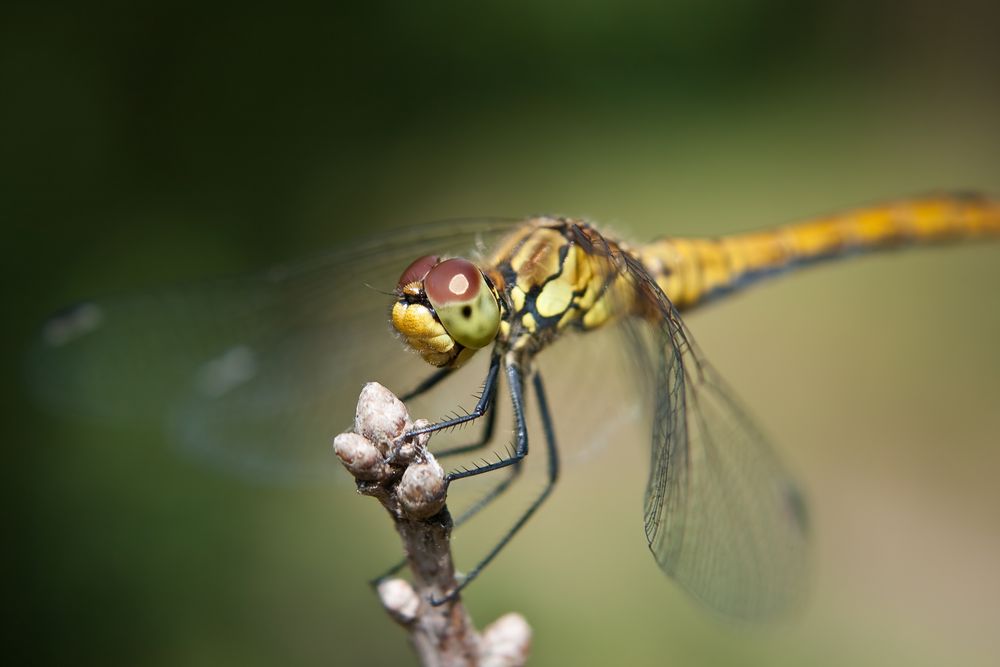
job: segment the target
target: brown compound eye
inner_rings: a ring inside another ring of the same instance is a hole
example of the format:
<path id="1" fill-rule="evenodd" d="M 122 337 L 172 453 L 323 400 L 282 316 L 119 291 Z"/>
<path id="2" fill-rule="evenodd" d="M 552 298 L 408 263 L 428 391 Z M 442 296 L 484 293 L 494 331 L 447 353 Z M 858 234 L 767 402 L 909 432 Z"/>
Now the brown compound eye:
<path id="1" fill-rule="evenodd" d="M 412 262 L 402 273 L 397 283 L 397 289 L 401 290 L 408 284 L 422 281 L 428 273 L 438 262 L 438 256 L 428 255 L 419 258 Z"/>
<path id="2" fill-rule="evenodd" d="M 430 300 L 436 307 L 449 305 L 458 302 L 472 303 L 478 296 L 482 280 L 481 271 L 471 262 L 460 257 L 446 260 L 435 266 L 429 271 L 424 279 L 424 290 Z"/>
<path id="3" fill-rule="evenodd" d="M 424 290 L 438 320 L 453 339 L 467 348 L 480 349 L 494 340 L 499 329 L 501 316 L 499 303 L 495 294 L 490 289 L 482 272 L 471 262 L 465 259 L 452 258 L 433 266 L 424 278 L 423 283 Z"/>

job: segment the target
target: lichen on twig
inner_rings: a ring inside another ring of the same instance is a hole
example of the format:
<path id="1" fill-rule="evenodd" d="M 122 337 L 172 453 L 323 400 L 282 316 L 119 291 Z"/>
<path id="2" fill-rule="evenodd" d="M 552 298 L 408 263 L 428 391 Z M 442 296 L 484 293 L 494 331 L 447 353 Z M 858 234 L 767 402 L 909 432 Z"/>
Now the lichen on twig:
<path id="1" fill-rule="evenodd" d="M 505 614 L 482 632 L 477 632 L 459 596 L 448 597 L 458 584 L 450 548 L 452 520 L 446 505 L 447 482 L 444 471 L 427 448 L 428 434 L 411 438 L 404 437 L 409 432 L 428 423 L 422 420 L 411 422 L 404 404 L 385 387 L 370 382 L 362 390 L 357 406 L 354 431 L 338 435 L 334 441 L 334 452 L 355 479 L 359 493 L 377 498 L 390 515 L 401 538 L 413 579 L 412 583 L 397 578 L 382 580 L 376 588 L 381 602 L 392 618 L 409 632 L 412 643 L 423 665 L 447 666 L 516 667 L 525 664 L 530 647 L 531 629 L 518 613 Z"/>

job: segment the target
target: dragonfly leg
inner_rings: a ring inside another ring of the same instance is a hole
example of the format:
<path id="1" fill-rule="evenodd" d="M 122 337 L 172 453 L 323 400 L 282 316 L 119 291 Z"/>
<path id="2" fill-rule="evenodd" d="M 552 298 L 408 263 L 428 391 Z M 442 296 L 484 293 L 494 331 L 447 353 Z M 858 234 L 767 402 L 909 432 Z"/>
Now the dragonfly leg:
<path id="1" fill-rule="evenodd" d="M 559 472 L 559 462 L 556 441 L 547 399 L 540 374 L 536 373 L 532 378 L 545 438 L 548 457 L 548 475 L 545 487 L 502 538 L 486 555 L 479 563 L 468 572 L 462 582 L 452 591 L 442 599 L 431 599 L 432 604 L 439 605 L 455 598 L 499 553 L 549 496 L 558 478 Z M 520 409 L 520 401 L 515 399 L 515 415 L 516 416 L 519 440 L 523 434 L 525 454 L 527 450 L 527 437 L 524 428 L 523 410 Z M 514 467 L 511 476 L 498 486 L 503 488 L 494 495 L 499 495 L 514 479 L 520 466 L 520 460 L 513 462 Z M 515 386 L 520 389 L 520 371 L 516 368 L 510 373 L 512 394 Z M 517 383 L 513 382 L 515 375 L 518 379 Z M 475 511 L 482 509 L 473 507 Z"/>
<path id="2" fill-rule="evenodd" d="M 495 390 L 489 398 L 489 403 L 485 408 L 487 421 L 480 436 L 475 442 L 465 445 L 445 449 L 434 453 L 439 458 L 466 453 L 486 446 L 491 440 L 494 432 L 495 420 L 495 412 L 492 408 L 495 403 Z M 437 371 L 425 379 L 412 390 L 400 397 L 401 402 L 405 403 L 426 393 L 452 374 L 454 368 L 444 368 Z M 486 393 L 486 383 L 482 394 Z"/>
<path id="3" fill-rule="evenodd" d="M 508 475 L 474 503 L 462 511 L 460 515 L 454 519 L 454 528 L 458 528 L 472 518 L 491 503 L 510 487 L 519 475 L 522 469 L 521 461 L 508 468 Z M 373 587 L 377 587 L 384 580 L 394 575 L 406 566 L 408 560 L 404 557 L 391 567 L 369 582 Z"/>
<path id="4" fill-rule="evenodd" d="M 486 407 L 486 422 L 480 438 L 473 443 L 436 452 L 434 456 L 443 457 L 465 453 L 484 447 L 491 441 L 495 430 L 495 398 L 496 372 L 487 375 L 482 396 L 489 398 Z M 456 528 L 467 521 L 507 490 L 522 470 L 519 462 L 510 468 L 510 474 L 499 482 L 484 495 L 462 512 L 455 520 Z M 435 373 L 424 381 L 415 389 L 400 400 L 412 398 L 432 388 L 450 374 L 451 369 L 444 369 Z M 406 565 L 407 561 L 405 557 L 369 582 L 374 588 L 386 579 L 394 575 Z M 499 368 L 499 363 L 491 365 L 491 372 L 494 367 Z"/>
<path id="5" fill-rule="evenodd" d="M 484 426 L 479 438 L 474 442 L 469 444 L 447 448 L 433 453 L 436 457 L 442 458 L 465 453 L 483 448 L 491 442 L 495 429 L 496 412 L 495 407 L 495 392 L 486 409 L 486 414 Z"/>
<path id="6" fill-rule="evenodd" d="M 446 479 L 449 483 L 456 480 L 489 472 L 516 464 L 526 456 L 528 451 L 528 437 L 523 405 L 522 373 L 520 367 L 514 364 L 509 364 L 506 368 L 515 421 L 515 442 L 514 451 L 510 456 L 469 469 L 453 471 L 447 474 Z M 491 399 L 496 383 L 496 374 L 492 365 L 491 372 L 486 381 L 493 385 L 490 389 Z M 500 363 L 497 357 L 497 365 Z"/>
<path id="7" fill-rule="evenodd" d="M 458 426 L 478 419 L 484 415 L 492 404 L 496 388 L 501 358 L 494 354 L 479 399 L 472 411 L 467 414 L 409 431 L 404 437 L 411 438 L 426 433 L 430 433 Z M 438 382 L 440 373 L 437 373 L 423 383 L 432 386 Z"/>

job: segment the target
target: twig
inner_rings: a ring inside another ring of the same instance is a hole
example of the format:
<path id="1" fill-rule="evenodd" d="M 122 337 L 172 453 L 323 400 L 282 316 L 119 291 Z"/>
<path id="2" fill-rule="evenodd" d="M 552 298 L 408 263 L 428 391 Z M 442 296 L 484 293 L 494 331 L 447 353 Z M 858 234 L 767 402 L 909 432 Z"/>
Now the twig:
<path id="1" fill-rule="evenodd" d="M 426 447 L 429 434 L 406 440 L 403 434 L 428 423 L 423 420 L 411 422 L 404 405 L 386 388 L 376 383 L 368 383 L 362 390 L 357 407 L 354 432 L 341 434 L 334 441 L 334 451 L 356 480 L 359 493 L 377 498 L 390 515 L 401 538 L 413 579 L 413 584 L 401 579 L 389 579 L 379 583 L 377 589 L 383 605 L 395 621 L 408 630 L 413 645 L 423 665 L 447 667 L 518 667 L 525 664 L 530 647 L 531 629 L 520 614 L 509 613 L 478 633 L 459 596 L 435 606 L 430 601 L 445 599 L 457 586 L 450 546 L 452 520 L 445 503 L 447 487 L 444 471 Z"/>

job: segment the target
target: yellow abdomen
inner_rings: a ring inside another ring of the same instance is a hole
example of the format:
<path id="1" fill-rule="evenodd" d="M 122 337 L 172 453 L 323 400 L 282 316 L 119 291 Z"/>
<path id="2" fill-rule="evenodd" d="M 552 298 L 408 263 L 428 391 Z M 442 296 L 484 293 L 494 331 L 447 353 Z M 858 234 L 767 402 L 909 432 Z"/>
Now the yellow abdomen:
<path id="1" fill-rule="evenodd" d="M 1000 202 L 976 195 L 945 195 L 893 202 L 784 226 L 769 230 L 712 238 L 666 238 L 637 249 L 641 260 L 676 307 L 682 309 L 690 307 L 717 293 L 733 289 L 753 280 L 784 269 L 855 252 L 882 249 L 908 243 L 929 243 L 986 236 L 1000 236 Z"/>

